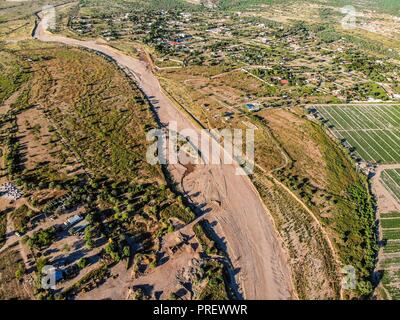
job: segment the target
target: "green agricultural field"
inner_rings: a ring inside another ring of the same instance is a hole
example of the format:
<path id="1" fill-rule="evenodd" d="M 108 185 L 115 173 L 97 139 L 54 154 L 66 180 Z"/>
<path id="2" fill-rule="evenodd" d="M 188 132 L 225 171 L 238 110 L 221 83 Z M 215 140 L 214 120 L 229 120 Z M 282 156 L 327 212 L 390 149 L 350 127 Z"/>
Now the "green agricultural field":
<path id="1" fill-rule="evenodd" d="M 381 267 L 386 268 L 392 267 L 397 265 L 400 264 L 400 257 L 385 257 L 381 263 Z"/>
<path id="2" fill-rule="evenodd" d="M 383 230 L 383 238 L 389 240 L 400 240 L 400 229 L 398 229 L 393 230 Z"/>
<path id="3" fill-rule="evenodd" d="M 400 268 L 399 270 L 400 262 L 400 257 L 396 256 L 400 251 L 400 212 L 390 212 L 381 214 L 382 238 L 387 242 L 383 248 L 383 255 L 379 264 L 379 265 L 383 272 L 383 276 L 381 281 L 386 293 L 390 295 L 390 298 L 396 300 L 400 299 Z"/>
<path id="4" fill-rule="evenodd" d="M 400 228 L 400 219 L 396 218 L 385 218 L 381 219 L 381 224 L 384 229 L 389 228 Z"/>
<path id="5" fill-rule="evenodd" d="M 400 252 L 400 242 L 397 242 L 389 241 L 384 248 L 384 253 L 395 253 Z"/>
<path id="6" fill-rule="evenodd" d="M 384 185 L 391 193 L 397 200 L 400 204 L 400 170 L 396 170 L 392 169 L 394 170 L 386 170 L 382 173 L 381 180 Z"/>
<path id="7" fill-rule="evenodd" d="M 382 281 L 383 284 L 386 290 L 390 295 L 390 298 L 394 300 L 399 300 L 400 298 L 400 277 L 399 270 L 395 269 L 387 269 L 389 270 L 384 270 Z"/>
<path id="8" fill-rule="evenodd" d="M 344 139 L 354 148 L 356 152 L 363 160 L 380 163 L 400 163 L 400 106 L 396 105 L 387 105 L 383 106 L 377 105 L 350 105 L 348 106 L 332 106 L 318 107 L 317 109 L 327 122 L 326 124 L 331 128 L 336 136 L 340 139 Z"/>
<path id="9" fill-rule="evenodd" d="M 387 213 L 383 213 L 381 214 L 381 218 L 400 218 L 400 213 L 398 212 L 389 212 Z"/>

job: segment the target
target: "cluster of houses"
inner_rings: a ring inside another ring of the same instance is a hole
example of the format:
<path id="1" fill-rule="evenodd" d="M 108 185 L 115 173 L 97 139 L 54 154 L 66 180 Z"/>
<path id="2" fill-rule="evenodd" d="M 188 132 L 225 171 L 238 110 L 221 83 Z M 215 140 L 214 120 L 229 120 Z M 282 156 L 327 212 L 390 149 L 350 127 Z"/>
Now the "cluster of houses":
<path id="1" fill-rule="evenodd" d="M 0 187 L 0 197 L 4 197 L 11 200 L 15 200 L 14 201 L 19 199 L 23 196 L 22 192 L 13 184 L 11 183 L 7 183 L 1 186 Z"/>
<path id="2" fill-rule="evenodd" d="M 213 11 L 183 12 L 178 9 L 166 10 L 149 10 L 142 8 L 135 8 L 128 14 L 122 13 L 104 16 L 100 14 L 96 17 L 72 17 L 72 28 L 79 33 L 96 32 L 107 40 L 113 40 L 120 38 L 144 42 L 156 48 L 160 55 L 175 58 L 183 62 L 183 66 L 196 65 L 205 65 L 212 66 L 234 61 L 253 66 L 270 66 L 273 70 L 258 75 L 261 79 L 278 86 L 277 97 L 282 93 L 288 94 L 292 99 L 306 99 L 310 96 L 334 98 L 345 101 L 358 93 L 352 86 L 361 77 L 367 79 L 365 75 L 353 70 L 342 72 L 342 68 L 348 67 L 351 63 L 344 54 L 346 41 L 341 39 L 330 42 L 321 42 L 317 32 L 311 31 L 304 33 L 301 28 L 288 32 L 281 26 L 247 17 L 239 12 L 232 14 L 223 14 Z M 400 99 L 400 94 L 388 86 L 381 85 L 391 99 Z M 268 46 L 275 50 L 265 50 L 260 44 Z M 249 40 L 253 40 L 253 45 L 249 45 Z M 247 41 L 241 41 L 243 37 Z M 281 104 L 287 104 L 286 100 Z"/>
<path id="3" fill-rule="evenodd" d="M 180 45 L 189 40 L 193 39 L 193 36 L 188 34 L 182 33 L 181 33 L 177 35 L 177 37 L 170 41 L 168 43 L 172 46 Z"/>

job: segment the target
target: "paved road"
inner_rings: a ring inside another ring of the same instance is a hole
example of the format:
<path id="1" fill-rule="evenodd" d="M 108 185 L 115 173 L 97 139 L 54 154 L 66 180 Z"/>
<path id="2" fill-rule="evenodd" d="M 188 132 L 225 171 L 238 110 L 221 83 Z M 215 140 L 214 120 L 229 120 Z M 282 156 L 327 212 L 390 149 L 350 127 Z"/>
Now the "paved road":
<path id="1" fill-rule="evenodd" d="M 249 299 L 293 299 L 293 292 L 291 278 L 286 256 L 272 221 L 251 181 L 247 176 L 237 175 L 236 171 L 241 169 L 235 164 L 226 165 L 222 164 L 214 165 L 197 165 L 189 174 L 185 174 L 182 180 L 182 186 L 194 203 L 205 205 L 204 209 L 213 210 L 208 219 L 215 223 L 214 230 L 226 245 L 228 254 L 237 272 L 236 280 L 240 287 L 244 298 Z M 46 29 L 46 16 L 40 13 L 41 20 L 34 33 L 34 38 L 48 42 L 57 42 L 73 46 L 83 47 L 97 51 L 112 58 L 120 65 L 134 73 L 137 83 L 151 100 L 162 123 L 177 122 L 178 130 L 192 129 L 195 134 L 188 134 L 193 139 L 199 131 L 168 98 L 162 91 L 158 80 L 146 64 L 102 43 L 94 41 L 82 41 L 48 33 Z M 177 172 L 183 168 L 172 166 L 171 170 Z M 197 146 L 203 151 L 201 146 Z"/>

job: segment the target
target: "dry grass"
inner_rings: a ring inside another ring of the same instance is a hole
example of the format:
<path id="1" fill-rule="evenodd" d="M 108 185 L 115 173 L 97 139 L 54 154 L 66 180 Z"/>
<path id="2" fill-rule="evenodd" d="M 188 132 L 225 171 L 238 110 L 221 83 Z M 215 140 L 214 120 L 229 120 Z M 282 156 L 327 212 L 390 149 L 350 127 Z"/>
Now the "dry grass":
<path id="1" fill-rule="evenodd" d="M 267 110 L 261 114 L 268 120 L 268 125 L 277 138 L 284 147 L 290 158 L 295 160 L 294 166 L 297 174 L 311 179 L 312 183 L 322 188 L 326 188 L 329 182 L 327 175 L 327 167 L 320 146 L 313 135 L 313 131 L 305 119 L 300 118 L 289 111 L 281 109 L 275 110 Z"/>
<path id="2" fill-rule="evenodd" d="M 38 64 L 36 70 L 35 84 L 32 89 L 32 101 L 39 103 L 51 119 L 63 138 L 69 141 L 71 149 L 79 155 L 80 161 L 96 171 L 121 179 L 135 178 L 139 176 L 148 179 L 154 170 L 142 162 L 146 145 L 141 142 L 145 140 L 145 130 L 152 126 L 153 119 L 148 109 L 134 102 L 135 96 L 124 76 L 115 68 L 96 55 L 84 53 L 77 50 L 59 50 L 54 53 L 54 58 Z M 97 137 L 104 141 L 100 145 Z M 132 140 L 132 144 L 125 143 Z"/>
<path id="3" fill-rule="evenodd" d="M 315 223 L 307 212 L 283 189 L 258 172 L 253 177 L 253 181 L 260 193 L 267 207 L 273 216 L 290 258 L 290 262 L 294 284 L 300 299 L 337 299 L 339 296 L 339 283 L 334 260 L 328 245 L 319 228 Z"/>
<path id="4" fill-rule="evenodd" d="M 23 299 L 29 299 L 31 296 L 32 287 L 27 283 L 22 283 L 17 280 L 15 276 L 15 272 L 16 272 L 20 263 L 24 263 L 22 259 L 18 252 L 11 248 L 1 253 L 0 254 L 0 300 Z"/>
<path id="5" fill-rule="evenodd" d="M 1 211 L 0 214 L 0 248 L 3 246 L 6 240 L 7 222 L 7 216 L 6 211 Z"/>

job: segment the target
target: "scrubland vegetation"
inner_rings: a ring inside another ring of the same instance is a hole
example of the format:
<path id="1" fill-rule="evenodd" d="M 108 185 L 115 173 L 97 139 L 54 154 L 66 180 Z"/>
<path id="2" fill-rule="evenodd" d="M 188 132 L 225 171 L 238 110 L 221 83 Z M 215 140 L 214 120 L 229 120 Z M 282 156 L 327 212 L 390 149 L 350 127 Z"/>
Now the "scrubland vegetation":
<path id="1" fill-rule="evenodd" d="M 351 265 L 356 268 L 360 286 L 358 294 L 365 295 L 371 293 L 364 289 L 365 285 L 372 291 L 370 275 L 374 267 L 374 261 L 377 250 L 374 225 L 375 221 L 374 204 L 373 198 L 369 192 L 367 180 L 356 172 L 354 165 L 344 151 L 331 139 L 327 136 L 321 127 L 306 120 L 298 115 L 287 116 L 281 120 L 272 116 L 269 125 L 292 161 L 290 165 L 277 171 L 277 177 L 298 194 L 315 213 L 329 233 L 335 244 L 337 253 L 344 265 Z M 290 122 L 281 121 L 288 118 Z M 308 149 L 305 153 L 304 147 Z"/>
<path id="2" fill-rule="evenodd" d="M 272 217 L 289 257 L 296 294 L 303 299 L 370 298 L 377 283 L 373 277 L 378 250 L 375 216 L 376 204 L 367 179 L 355 168 L 361 159 L 375 163 L 398 163 L 398 106 L 370 109 L 375 121 L 368 118 L 361 106 L 348 111 L 339 106 L 318 109 L 326 118 L 320 123 L 311 118 L 301 105 L 397 100 L 400 93 L 399 44 L 387 14 L 398 14 L 399 6 L 395 0 L 357 2 L 356 9 L 372 8 L 377 11 L 359 16 L 362 29 L 344 30 L 339 22 L 343 16 L 338 9 L 348 3 L 344 1 L 258 0 L 204 1 L 198 6 L 186 1 L 128 1 L 82 0 L 57 11 L 57 27 L 51 32 L 81 39 L 98 38 L 134 57 L 147 60 L 159 78 L 164 90 L 175 103 L 204 128 L 255 128 L 257 168 L 251 178 Z M 145 276 L 166 263 L 161 254 L 164 236 L 175 233 L 177 226 L 191 223 L 196 218 L 185 197 L 173 192 L 164 175 L 166 168 L 151 166 L 144 161 L 146 149 L 145 133 L 158 125 L 146 99 L 131 80 L 120 71 L 117 66 L 92 52 L 31 41 L 16 43 L 0 42 L 0 105 L 11 99 L 8 107 L 0 111 L 3 175 L 23 191 L 25 200 L 9 214 L 15 229 L 23 235 L 21 246 L 31 254 L 38 280 L 42 265 L 62 261 L 63 277 L 57 293 L 27 286 L 28 271 L 18 267 L 20 259 L 16 251 L 4 250 L 1 266 L 11 280 L 1 288 L 0 296 L 26 298 L 32 292 L 40 299 L 72 299 L 92 291 L 112 280 L 116 265 L 125 264 L 129 280 Z M 235 299 L 229 288 L 228 258 L 208 233 L 204 223 L 194 225 L 193 232 L 204 256 L 194 267 L 195 299 Z M 384 240 L 381 282 L 388 297 L 399 298 L 398 213 L 389 213 L 381 219 Z M 0 12 L 0 39 L 28 39 L 34 23 L 31 12 L 41 6 L 30 2 L 26 10 L 10 9 L 8 18 Z M 355 290 L 341 290 L 341 268 L 348 265 L 356 269 L 357 285 Z M 382 177 L 389 189 L 397 196 L 397 173 L 390 172 Z M 6 242 L 7 213 L 0 212 L 0 246 Z M 79 214 L 84 219 L 71 229 L 62 226 L 66 219 Z M 149 299 L 152 295 L 139 288 L 133 298 Z M 382 21 L 382 29 L 369 30 L 372 21 Z M 381 134 L 366 129 L 381 130 L 392 142 L 383 142 Z M 245 109 L 248 103 L 258 106 L 256 113 Z M 170 299 L 180 298 L 177 292 L 171 292 Z M 351 145 L 350 151 L 342 147 L 346 142 Z M 329 134 L 336 131 L 339 141 Z"/>
<path id="3" fill-rule="evenodd" d="M 0 88 L 1 86 L 0 95 L 0 104 L 3 104 L 5 100 L 11 96 L 13 92 L 14 92 L 26 81 L 29 76 L 26 69 L 27 68 L 27 64 L 11 54 L 6 51 L 0 51 Z"/>
<path id="4" fill-rule="evenodd" d="M 342 265 L 351 265 L 356 268 L 359 286 L 355 292 L 345 292 L 346 297 L 367 297 L 372 291 L 372 275 L 377 249 L 375 235 L 374 201 L 366 179 L 356 172 L 354 164 L 344 149 L 325 133 L 325 128 L 306 119 L 306 113 L 300 110 L 292 112 L 273 109 L 311 103 L 333 103 L 372 99 L 389 100 L 395 96 L 395 85 L 389 90 L 381 83 L 389 83 L 389 78 L 398 81 L 394 71 L 398 67 L 388 57 L 396 57 L 397 53 L 375 41 L 341 30 L 337 24 L 340 14 L 332 7 L 319 9 L 319 19 L 285 23 L 255 13 L 259 5 L 282 5 L 281 1 L 265 1 L 215 2 L 214 11 L 182 2 L 161 1 L 157 5 L 150 3 L 137 10 L 131 2 L 123 13 L 118 9 L 93 11 L 93 1 L 84 1 L 74 12 L 75 18 L 69 20 L 69 31 L 80 37 L 101 36 L 115 46 L 121 45 L 128 53 L 127 41 L 153 48 L 151 54 L 164 88 L 178 104 L 185 107 L 204 127 L 212 128 L 256 126 L 256 162 L 292 191 L 314 215 L 322 226 L 317 225 L 305 208 L 302 221 L 298 221 L 295 212 L 302 211 L 299 201 L 289 202 L 293 197 L 262 172 L 255 174 L 253 179 L 276 221 L 288 247 L 294 270 L 298 294 L 302 297 L 339 297 L 339 270 Z M 310 260 L 301 255 L 303 243 L 309 243 L 304 249 L 321 262 L 318 270 L 320 282 L 313 285 L 301 268 L 315 268 Z M 261 111 L 251 115 L 243 111 L 243 105 L 250 102 L 261 106 Z M 283 198 L 278 207 L 269 202 L 272 195 Z M 234 12 L 238 10 L 249 10 L 239 17 Z M 284 213 L 285 204 L 293 208 Z M 333 243 L 334 253 L 329 247 L 328 240 Z M 97 0 L 96 5 L 100 8 L 105 4 Z M 385 10 L 387 4 L 382 4 L 381 10 Z M 292 228 L 303 232 L 291 232 Z M 315 236 L 321 241 L 312 241 Z M 343 5 L 338 1 L 335 6 Z"/>
<path id="5" fill-rule="evenodd" d="M 28 283 L 22 284 L 17 278 L 16 274 L 18 275 L 17 271 L 19 270 L 21 263 L 23 264 L 22 258 L 17 251 L 9 249 L 0 253 L 0 271 L 2 278 L 0 285 L 0 300 L 23 299 L 31 299 L 31 285 Z"/>
<path id="6" fill-rule="evenodd" d="M 7 216 L 5 212 L 1 212 L 0 215 L 0 248 L 2 247 L 6 240 L 6 232 Z"/>
<path id="7" fill-rule="evenodd" d="M 33 254 L 38 265 L 41 255 L 46 255 L 49 263 L 60 258 L 45 253 L 46 248 L 58 253 L 62 242 L 66 253 L 60 255 L 69 260 L 68 243 L 73 243 L 75 235 L 67 235 L 55 225 L 37 231 L 35 219 L 43 214 L 56 220 L 64 214 L 82 208 L 87 226 L 76 234 L 81 234 L 85 246 L 75 252 L 90 252 L 98 257 L 99 271 L 92 271 L 63 291 L 55 298 L 71 298 L 83 291 L 88 291 L 104 282 L 110 266 L 136 255 L 157 255 L 160 238 L 167 233 L 175 230 L 172 220 L 185 224 L 194 219 L 194 214 L 181 197 L 170 191 L 161 169 L 145 163 L 145 132 L 157 126 L 150 109 L 142 94 L 117 67 L 92 53 L 55 46 L 44 50 L 30 49 L 29 44 L 22 50 L 9 50 L 10 54 L 23 61 L 30 61 L 30 90 L 21 90 L 19 97 L 4 117 L 2 134 L 4 138 L 9 178 L 21 188 L 35 211 L 25 205 L 21 206 L 11 214 L 15 228 L 22 233 L 30 233 L 24 239 L 25 244 Z M 53 294 L 36 288 L 37 298 L 50 298 Z M 64 272 L 66 280 L 76 272 L 72 263 Z M 81 259 L 76 264 L 84 275 L 88 261 Z M 153 261 L 153 268 L 159 262 Z M 36 118 L 29 118 L 32 113 Z"/>

